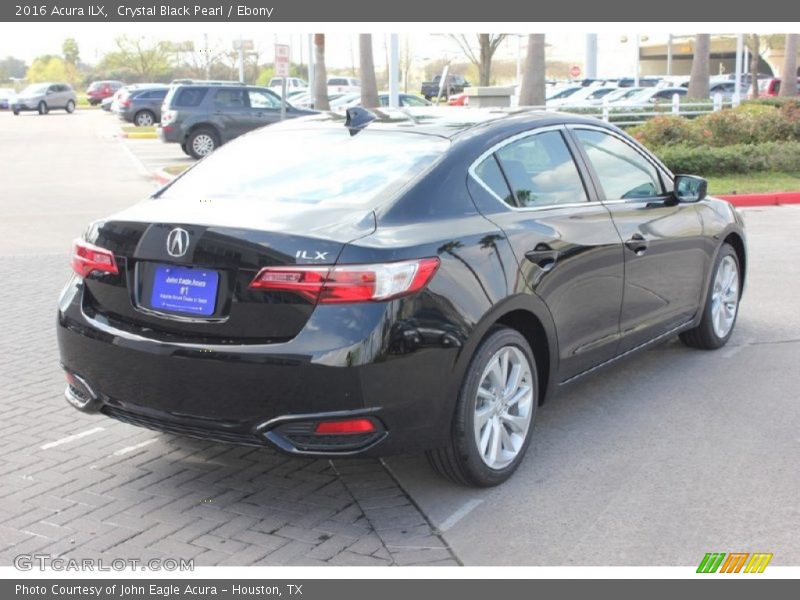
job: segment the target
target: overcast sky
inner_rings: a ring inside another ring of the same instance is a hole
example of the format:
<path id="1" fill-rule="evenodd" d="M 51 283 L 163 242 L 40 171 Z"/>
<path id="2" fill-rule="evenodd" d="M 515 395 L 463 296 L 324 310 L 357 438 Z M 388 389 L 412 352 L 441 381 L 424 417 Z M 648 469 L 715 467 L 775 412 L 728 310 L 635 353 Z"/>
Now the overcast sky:
<path id="1" fill-rule="evenodd" d="M 308 61 L 308 43 L 306 34 L 269 33 L 270 27 L 253 24 L 219 23 L 180 23 L 180 35 L 176 37 L 176 23 L 104 23 L 90 24 L 28 23 L 16 24 L 0 23 L 0 57 L 12 55 L 29 62 L 40 54 L 61 54 L 61 45 L 65 37 L 75 37 L 78 42 L 82 61 L 93 63 L 114 46 L 114 39 L 121 35 L 140 36 L 177 42 L 191 40 L 200 48 L 206 33 L 212 45 L 231 47 L 234 39 L 241 35 L 246 39 L 252 39 L 261 50 L 262 60 L 272 61 L 274 43 L 290 43 L 292 47 L 292 61 Z M 632 71 L 634 56 L 632 42 L 621 44 L 622 33 L 604 33 L 599 36 L 598 76 L 610 76 L 626 74 Z M 446 55 L 454 58 L 460 55 L 457 46 L 445 36 L 425 33 L 401 33 L 401 39 L 408 39 L 417 64 L 421 67 L 426 62 Z M 548 58 L 578 64 L 583 64 L 585 33 L 556 32 L 548 35 Z M 332 68 L 345 68 L 358 63 L 357 48 L 357 35 L 345 33 L 328 33 L 326 45 L 326 62 Z M 374 34 L 376 67 L 380 67 L 386 63 L 385 33 Z M 510 37 L 497 53 L 498 58 L 516 59 L 518 50 L 517 37 Z M 650 41 L 666 41 L 666 34 L 650 33 Z M 524 54 L 524 36 L 521 48 Z"/>

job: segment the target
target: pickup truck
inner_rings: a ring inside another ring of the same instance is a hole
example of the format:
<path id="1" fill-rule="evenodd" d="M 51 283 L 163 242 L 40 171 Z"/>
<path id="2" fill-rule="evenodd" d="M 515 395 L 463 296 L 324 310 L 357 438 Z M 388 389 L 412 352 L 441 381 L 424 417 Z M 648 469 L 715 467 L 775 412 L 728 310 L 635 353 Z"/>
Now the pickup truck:
<path id="1" fill-rule="evenodd" d="M 446 85 L 444 86 L 442 96 L 449 97 L 456 94 L 463 93 L 464 89 L 471 85 L 462 75 L 450 74 L 447 77 Z M 423 82 L 421 88 L 421 93 L 427 101 L 438 96 L 440 86 L 441 75 L 436 75 L 432 81 Z"/>

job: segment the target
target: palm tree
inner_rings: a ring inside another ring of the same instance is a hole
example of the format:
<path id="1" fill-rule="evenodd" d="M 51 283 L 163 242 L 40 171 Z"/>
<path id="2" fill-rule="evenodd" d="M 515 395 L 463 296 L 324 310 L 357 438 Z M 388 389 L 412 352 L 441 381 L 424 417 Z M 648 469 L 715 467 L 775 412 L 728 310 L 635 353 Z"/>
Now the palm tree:
<path id="1" fill-rule="evenodd" d="M 782 81 L 779 96 L 792 97 L 796 96 L 798 92 L 797 79 L 797 62 L 798 42 L 799 34 L 786 34 L 784 62 L 782 72 Z"/>
<path id="2" fill-rule="evenodd" d="M 520 92 L 519 106 L 543 106 L 545 102 L 545 72 L 546 68 L 545 57 L 545 34 L 529 34 L 528 39 L 528 44 Z"/>
<path id="3" fill-rule="evenodd" d="M 373 108 L 379 106 L 376 78 L 374 66 L 372 38 L 371 34 L 359 34 L 359 53 L 361 85 L 361 105 L 365 108 Z"/>
<path id="4" fill-rule="evenodd" d="M 690 79 L 687 95 L 689 98 L 702 99 L 708 99 L 710 95 L 709 85 L 710 69 L 710 34 L 697 34 L 695 38 L 694 53 L 691 70 Z"/>
<path id="5" fill-rule="evenodd" d="M 314 57 L 315 69 L 313 86 L 314 98 L 314 107 L 318 110 L 329 110 L 330 106 L 328 98 L 327 85 L 327 74 L 325 64 L 325 34 L 314 34 Z"/>

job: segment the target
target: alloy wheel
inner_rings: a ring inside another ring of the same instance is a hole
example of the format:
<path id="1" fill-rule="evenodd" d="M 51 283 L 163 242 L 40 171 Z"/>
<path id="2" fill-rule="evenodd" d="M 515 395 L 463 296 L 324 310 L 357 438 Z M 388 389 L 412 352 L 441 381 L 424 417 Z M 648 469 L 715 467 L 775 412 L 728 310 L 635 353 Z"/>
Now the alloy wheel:
<path id="1" fill-rule="evenodd" d="M 505 346 L 495 353 L 489 361 L 483 372 L 477 393 L 474 417 L 474 436 L 478 451 L 484 463 L 492 469 L 499 470 L 509 465 L 516 457 L 523 447 L 527 436 L 533 411 L 533 380 L 529 363 L 524 353 L 515 346 Z"/>
<path id="2" fill-rule="evenodd" d="M 205 156 L 214 150 L 215 144 L 214 139 L 208 134 L 202 133 L 197 135 L 196 135 L 192 141 L 192 147 L 195 153 L 200 156 Z"/>
<path id="3" fill-rule="evenodd" d="M 738 266 L 732 256 L 725 256 L 718 266 L 713 286 L 711 305 L 712 324 L 716 335 L 720 338 L 724 338 L 728 335 L 732 328 L 736 317 L 739 297 L 739 281 Z"/>

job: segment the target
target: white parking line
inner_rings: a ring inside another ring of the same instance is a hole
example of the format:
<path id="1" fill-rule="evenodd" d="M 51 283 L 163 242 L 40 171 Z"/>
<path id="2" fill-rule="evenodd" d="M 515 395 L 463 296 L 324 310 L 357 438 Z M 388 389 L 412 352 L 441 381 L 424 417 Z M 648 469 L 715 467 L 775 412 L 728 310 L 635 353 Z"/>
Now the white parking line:
<path id="1" fill-rule="evenodd" d="M 458 522 L 462 519 L 483 502 L 483 499 L 474 498 L 476 499 L 469 500 L 447 518 L 438 528 L 442 532 L 446 531 L 453 527 Z"/>
<path id="2" fill-rule="evenodd" d="M 42 445 L 40 449 L 44 450 L 59 446 L 63 444 L 71 442 L 76 440 L 105 430 L 105 428 L 101 427 L 95 427 L 95 428 L 76 434 Z"/>
<path id="3" fill-rule="evenodd" d="M 125 447 L 121 449 L 114 452 L 112 456 L 122 456 L 129 453 L 149 445 L 157 441 L 158 438 L 151 438 L 140 443 L 132 446 Z"/>

